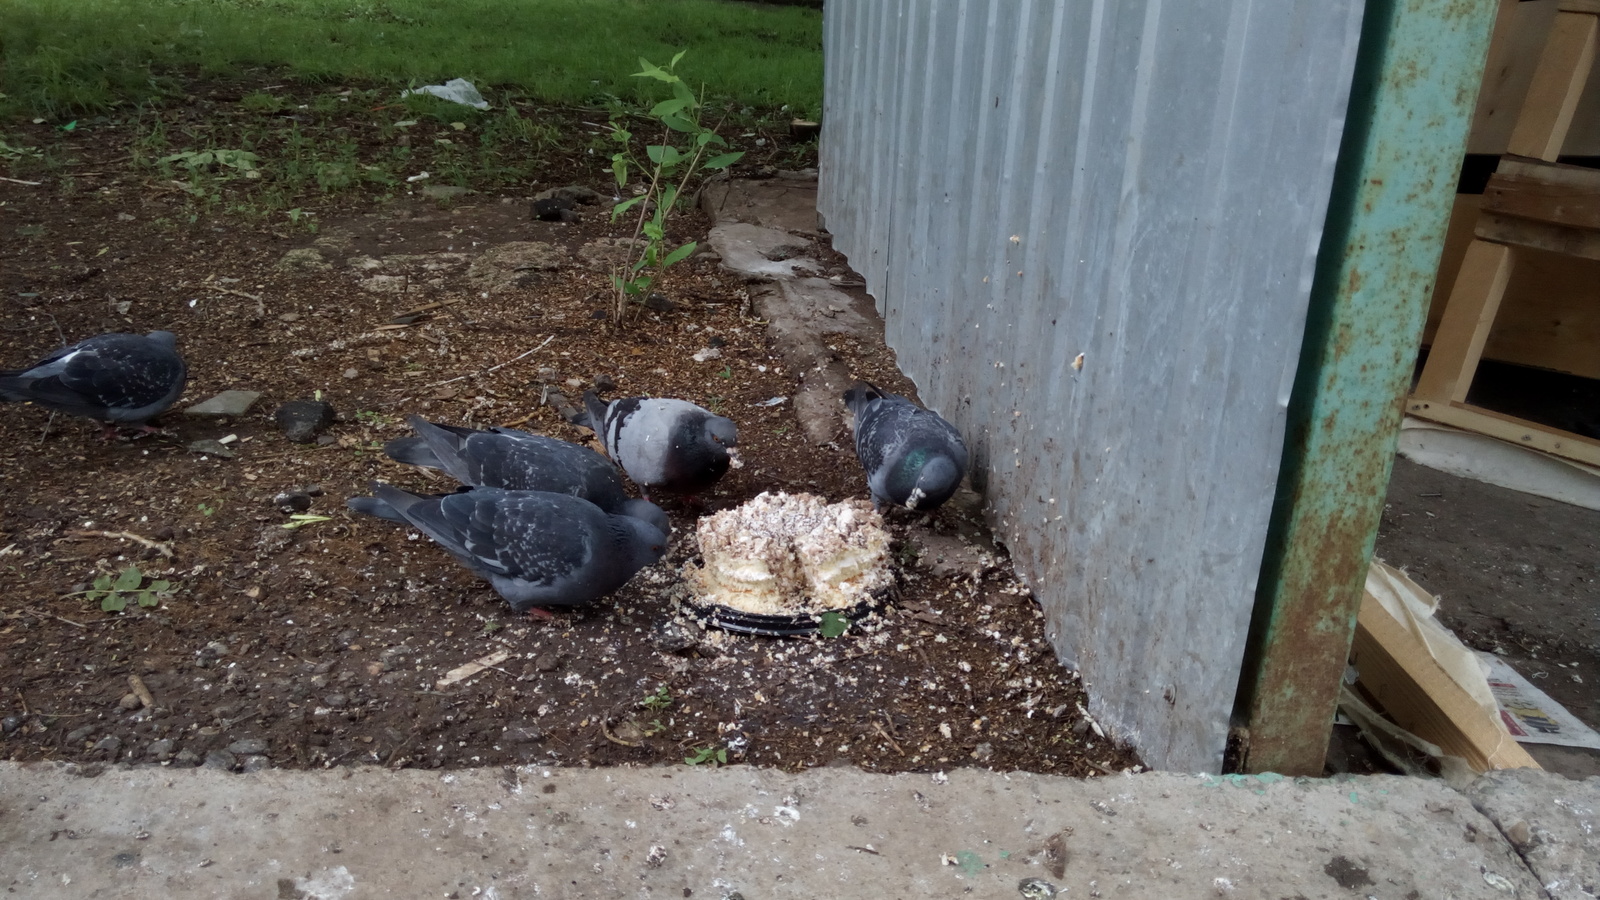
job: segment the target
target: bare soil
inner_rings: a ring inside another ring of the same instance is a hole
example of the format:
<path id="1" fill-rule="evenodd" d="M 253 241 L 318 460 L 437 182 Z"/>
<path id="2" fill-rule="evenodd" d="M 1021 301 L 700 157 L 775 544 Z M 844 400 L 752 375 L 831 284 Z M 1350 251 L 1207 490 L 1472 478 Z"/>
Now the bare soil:
<path id="1" fill-rule="evenodd" d="M 811 491 L 833 500 L 867 495 L 845 432 L 823 447 L 802 439 L 789 401 L 800 373 L 786 371 L 739 283 L 709 258 L 691 260 L 662 284 L 673 310 L 644 312 L 621 330 L 607 325 L 608 278 L 577 255 L 593 239 L 626 234 L 592 206 L 575 225 L 531 220 L 527 202 L 538 189 L 578 182 L 609 193 L 604 159 L 577 151 L 552 159 L 538 182 L 439 202 L 413 189 L 309 201 L 317 231 L 195 208 L 190 196 L 155 173 L 128 166 L 130 127 L 109 119 L 71 135 L 23 126 L 9 136 L 56 147 L 60 164 L 0 187 L 0 362 L 19 366 L 66 342 L 106 331 L 173 330 L 192 369 L 186 398 L 162 419 L 169 436 L 103 443 L 97 426 L 20 404 L 0 407 L 7 439 L 0 447 L 0 669 L 6 671 L 0 751 L 7 759 L 255 767 L 683 764 L 686 755 L 792 769 L 838 763 L 886 772 L 972 766 L 1085 776 L 1119 771 L 1139 761 L 1096 734 L 1077 681 L 1058 664 L 1043 637 L 1041 612 L 966 507 L 891 522 L 901 574 L 897 602 L 839 638 L 770 639 L 702 630 L 680 610 L 679 569 L 692 557 L 695 508 L 668 504 L 675 532 L 669 557 L 604 602 L 541 622 L 517 617 L 487 586 L 423 537 L 346 512 L 343 501 L 377 479 L 422 489 L 449 490 L 441 478 L 390 462 L 376 448 L 405 432 L 405 413 L 466 425 L 514 425 L 581 442 L 589 437 L 546 402 L 552 389 L 572 400 L 601 374 L 617 382 L 612 394 L 686 397 L 736 419 L 747 467 L 732 472 L 706 500 L 712 512 L 771 490 Z M 98 575 L 132 566 L 177 586 L 159 605 L 106 612 L 82 593 Z M 291 444 L 271 420 L 280 403 L 321 394 L 341 415 L 318 444 Z M 503 270 L 493 284 L 471 268 L 487 250 L 520 240 L 551 244 L 560 263 Z M 892 389 L 910 389 L 885 348 L 841 339 L 834 348 L 855 372 Z M 230 421 L 183 415 L 182 408 L 228 388 L 263 392 L 250 413 Z M 320 521 L 296 527 L 274 497 L 304 488 Z M 200 119 L 227 96 L 162 113 L 176 124 Z M 232 459 L 187 448 L 194 440 L 231 436 Z M 749 169 L 796 155 L 777 135 Z M 488 657 L 490 668 L 445 685 L 447 672 Z M 701 238 L 707 223 L 690 215 L 671 239 Z M 290 250 L 316 250 L 299 268 L 280 264 Z M 437 303 L 400 328 L 397 316 Z"/>

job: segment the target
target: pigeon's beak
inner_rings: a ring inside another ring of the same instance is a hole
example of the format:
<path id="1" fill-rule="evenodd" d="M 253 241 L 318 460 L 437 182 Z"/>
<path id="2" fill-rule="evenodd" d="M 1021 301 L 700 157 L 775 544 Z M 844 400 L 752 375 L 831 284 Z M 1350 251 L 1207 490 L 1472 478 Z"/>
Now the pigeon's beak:
<path id="1" fill-rule="evenodd" d="M 738 448 L 730 447 L 727 449 L 729 457 L 729 462 L 730 468 L 738 469 L 743 467 L 744 463 L 739 454 Z"/>

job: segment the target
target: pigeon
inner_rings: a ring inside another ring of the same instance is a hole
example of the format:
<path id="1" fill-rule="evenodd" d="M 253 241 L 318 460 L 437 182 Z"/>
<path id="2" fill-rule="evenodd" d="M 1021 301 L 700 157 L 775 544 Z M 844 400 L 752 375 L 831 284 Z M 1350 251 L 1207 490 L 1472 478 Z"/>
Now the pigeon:
<path id="1" fill-rule="evenodd" d="M 957 429 L 934 412 L 918 407 L 904 397 L 887 393 L 866 382 L 859 381 L 844 393 L 844 400 L 853 415 L 857 456 L 866 472 L 874 505 L 881 513 L 886 503 L 920 512 L 935 509 L 955 493 L 968 463 L 968 452 Z"/>
<path id="2" fill-rule="evenodd" d="M 658 561 L 666 550 L 667 536 L 656 527 L 637 518 L 607 514 L 587 500 L 559 493 L 480 488 L 434 497 L 422 496 L 385 484 L 373 483 L 374 497 L 354 497 L 346 502 L 352 510 L 391 519 L 396 517 L 421 531 L 491 584 L 516 612 L 530 612 L 534 607 L 573 606 L 593 601 L 621 587 L 639 570 Z"/>
<path id="3" fill-rule="evenodd" d="M 559 493 L 586 499 L 608 514 L 633 516 L 651 524 L 664 533 L 671 533 L 667 514 L 648 500 L 629 498 L 615 464 L 589 448 L 550 437 L 507 428 L 482 430 L 431 423 L 413 414 L 405 419 L 418 435 L 387 442 L 383 452 L 398 462 L 441 470 L 468 486 Z"/>
<path id="4" fill-rule="evenodd" d="M 640 488 L 647 500 L 651 489 L 658 489 L 693 495 L 706 489 L 722 477 L 736 458 L 736 428 L 733 421 L 685 400 L 633 397 L 604 403 L 592 392 L 583 394 L 590 426 L 599 437 L 608 453 Z"/>
<path id="5" fill-rule="evenodd" d="M 137 425 L 145 432 L 156 431 L 145 423 L 173 405 L 186 385 L 187 367 L 175 349 L 176 335 L 166 331 L 155 331 L 143 336 L 123 333 L 101 334 L 60 350 L 21 370 L 0 370 L 0 401 L 31 402 L 55 411 L 99 420 L 106 425 L 106 437 L 114 436 L 116 425 Z"/>

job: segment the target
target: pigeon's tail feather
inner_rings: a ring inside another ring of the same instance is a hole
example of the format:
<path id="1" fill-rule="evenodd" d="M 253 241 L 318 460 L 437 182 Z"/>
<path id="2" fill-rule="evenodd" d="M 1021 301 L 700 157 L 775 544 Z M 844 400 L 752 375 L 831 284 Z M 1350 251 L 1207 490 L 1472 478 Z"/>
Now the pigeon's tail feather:
<path id="1" fill-rule="evenodd" d="M 442 468 L 441 461 L 422 437 L 404 437 L 389 441 L 384 446 L 384 453 L 395 461 L 415 466 L 436 469 Z"/>
<path id="2" fill-rule="evenodd" d="M 597 436 L 603 436 L 604 420 L 608 405 L 598 397 L 594 391 L 585 391 L 582 396 L 587 414 L 587 421 L 575 423 L 588 426 Z"/>
<path id="3" fill-rule="evenodd" d="M 466 443 L 473 435 L 482 433 L 472 429 L 431 423 L 416 415 L 410 415 L 405 419 L 426 446 L 429 455 L 436 461 L 434 465 L 463 483 L 476 483 L 475 474 L 464 458 Z"/>
<path id="4" fill-rule="evenodd" d="M 883 399 L 884 393 L 875 386 L 863 380 L 857 382 L 843 394 L 843 400 L 854 416 L 859 416 L 863 407 L 872 400 Z"/>
<path id="5" fill-rule="evenodd" d="M 403 515 L 387 502 L 376 497 L 353 497 L 346 500 L 346 504 L 351 510 L 378 518 L 402 524 L 409 524 Z"/>

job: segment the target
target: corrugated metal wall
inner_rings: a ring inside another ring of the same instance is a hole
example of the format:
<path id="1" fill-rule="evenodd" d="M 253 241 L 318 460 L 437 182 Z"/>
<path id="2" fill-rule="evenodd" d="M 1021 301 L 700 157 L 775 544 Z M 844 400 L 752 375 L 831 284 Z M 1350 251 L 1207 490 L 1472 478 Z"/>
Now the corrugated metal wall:
<path id="1" fill-rule="evenodd" d="M 1049 634 L 1064 662 L 1083 673 L 1097 718 L 1159 768 L 1215 772 L 1220 766 L 1282 446 L 1282 430 L 1348 92 L 1361 15 L 1360 0 L 1056 0 L 829 0 L 825 8 L 826 81 L 820 207 L 836 245 L 863 275 L 886 320 L 889 342 L 925 400 L 966 434 L 994 524 L 1047 611 Z"/>

